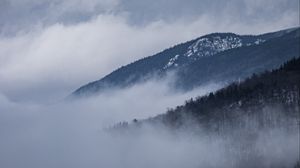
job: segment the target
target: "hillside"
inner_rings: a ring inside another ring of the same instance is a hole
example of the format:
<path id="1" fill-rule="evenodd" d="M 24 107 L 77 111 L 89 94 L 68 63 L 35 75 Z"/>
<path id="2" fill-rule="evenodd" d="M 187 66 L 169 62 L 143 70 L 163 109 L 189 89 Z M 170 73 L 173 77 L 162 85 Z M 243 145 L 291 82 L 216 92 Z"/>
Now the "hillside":
<path id="1" fill-rule="evenodd" d="M 150 128 L 155 132 L 166 130 L 174 135 L 174 138 L 189 136 L 197 137 L 198 142 L 206 138 L 212 143 L 221 143 L 226 157 L 229 162 L 227 167 L 244 167 L 248 168 L 257 167 L 280 168 L 285 167 L 299 167 L 300 159 L 299 147 L 300 111 L 300 59 L 296 58 L 286 63 L 278 69 L 270 72 L 268 71 L 258 75 L 255 74 L 240 83 L 233 83 L 227 87 L 202 97 L 188 100 L 185 104 L 169 110 L 164 114 L 143 120 L 138 120 L 134 119 L 131 123 L 123 122 L 116 125 L 110 130 L 112 133 L 125 134 L 142 134 Z M 283 158 L 282 151 L 286 157 L 287 158 Z"/>
<path id="2" fill-rule="evenodd" d="M 269 117 L 275 115 L 267 109 L 277 109 L 273 112 L 280 111 L 284 111 L 283 116 L 276 116 L 284 118 L 275 118 L 282 121 L 288 118 L 300 120 L 300 58 L 294 58 L 280 67 L 279 69 L 268 71 L 258 75 L 254 74 L 250 77 L 246 78 L 243 82 L 235 82 L 224 88 L 219 90 L 214 93 L 210 93 L 204 96 L 193 99 L 187 100 L 184 105 L 178 106 L 173 109 L 169 109 L 166 113 L 147 119 L 138 121 L 134 120 L 133 124 L 122 123 L 120 128 L 124 126 L 135 126 L 145 124 L 162 124 L 172 129 L 177 129 L 186 128 L 186 126 L 196 126 L 192 124 L 205 126 L 207 131 L 213 131 L 220 130 L 223 122 L 230 122 L 230 126 L 236 126 L 239 122 L 240 117 L 249 116 L 255 117 L 260 120 L 260 126 L 272 124 L 270 123 L 265 123 L 266 120 L 260 117 Z M 266 110 L 270 114 L 263 114 Z M 271 123 L 275 125 L 280 123 Z M 115 128 L 119 128 L 117 124 Z"/>
<path id="3" fill-rule="evenodd" d="M 176 72 L 177 76 L 174 87 L 182 89 L 190 89 L 209 82 L 224 82 L 224 80 L 229 82 L 237 79 L 247 77 L 253 73 L 261 72 L 265 70 L 276 68 L 284 62 L 294 57 L 298 57 L 299 47 L 299 42 L 300 28 L 294 28 L 256 36 L 251 36 L 247 35 L 243 36 L 230 33 L 215 33 L 200 37 L 194 40 L 174 46 L 155 55 L 141 59 L 116 70 L 99 80 L 90 83 L 81 87 L 74 92 L 72 96 L 77 96 L 90 95 L 100 93 L 104 89 L 114 87 L 126 87 L 148 80 L 154 76 L 158 76 L 162 78 L 169 72 Z"/>
<path id="4" fill-rule="evenodd" d="M 185 105 L 176 107 L 175 109 L 170 110 L 165 114 L 156 117 L 150 120 L 159 120 L 166 125 L 173 127 L 180 127 L 184 125 L 183 121 L 187 116 L 202 125 L 204 124 L 209 129 L 220 130 L 221 123 L 230 121 L 229 125 L 235 126 L 240 123 L 238 121 L 243 115 L 254 116 L 261 119 L 259 125 L 280 124 L 278 123 L 268 123 L 267 119 L 271 122 L 275 122 L 266 117 L 274 116 L 272 113 L 268 114 L 264 114 L 265 110 L 274 108 L 280 111 L 284 111 L 284 118 L 275 118 L 285 123 L 286 116 L 295 119 L 299 118 L 300 111 L 299 107 L 300 101 L 300 59 L 298 58 L 290 61 L 279 68 L 270 72 L 266 72 L 260 75 L 253 75 L 241 83 L 233 83 L 227 87 L 203 97 L 195 98 L 197 99 L 187 101 Z"/>

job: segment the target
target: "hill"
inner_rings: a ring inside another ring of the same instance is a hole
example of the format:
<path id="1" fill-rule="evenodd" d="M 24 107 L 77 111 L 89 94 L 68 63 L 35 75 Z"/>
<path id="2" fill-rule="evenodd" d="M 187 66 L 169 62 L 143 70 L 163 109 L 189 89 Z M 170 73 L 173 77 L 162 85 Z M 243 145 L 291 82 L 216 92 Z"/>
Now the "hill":
<path id="1" fill-rule="evenodd" d="M 230 82 L 239 79 L 243 79 L 254 73 L 257 73 L 276 68 L 291 58 L 299 56 L 299 46 L 300 28 L 294 28 L 256 36 L 247 35 L 243 36 L 230 33 L 215 33 L 200 37 L 191 41 L 177 45 L 152 56 L 146 57 L 118 69 L 97 81 L 91 82 L 77 89 L 72 95 L 76 97 L 81 96 L 87 96 L 100 93 L 104 89 L 117 87 L 121 88 L 130 86 L 150 79 L 155 76 L 159 76 L 162 80 L 169 72 L 175 72 L 176 78 L 173 87 L 186 90 L 211 82 Z"/>

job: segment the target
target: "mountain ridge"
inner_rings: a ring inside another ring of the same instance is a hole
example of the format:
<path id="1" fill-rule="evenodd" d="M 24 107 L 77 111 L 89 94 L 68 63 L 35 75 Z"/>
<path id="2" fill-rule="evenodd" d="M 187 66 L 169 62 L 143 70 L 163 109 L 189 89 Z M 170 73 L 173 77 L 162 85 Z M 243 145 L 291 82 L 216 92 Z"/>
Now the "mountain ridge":
<path id="1" fill-rule="evenodd" d="M 300 28 L 298 27 L 260 35 L 239 35 L 232 33 L 212 33 L 174 46 L 152 56 L 145 57 L 117 69 L 100 79 L 89 83 L 81 87 L 72 93 L 72 95 L 77 96 L 87 95 L 87 96 L 99 93 L 103 89 L 111 87 L 127 87 L 140 82 L 148 80 L 155 74 L 157 74 L 163 78 L 167 72 L 174 71 L 180 71 L 181 76 L 190 75 L 182 72 L 188 71 L 188 66 L 198 64 L 194 62 L 200 62 L 206 58 L 212 59 L 213 56 L 225 54 L 232 50 L 241 51 L 238 49 L 242 48 L 246 50 L 247 47 L 263 45 L 265 42 L 277 40 L 292 39 L 295 43 L 299 44 L 299 34 Z M 185 84 L 182 79 L 179 79 L 177 84 L 182 85 L 178 88 L 190 89 L 204 83 L 201 80 L 193 82 L 197 84 L 185 87 Z M 282 58 L 282 60 L 276 62 L 277 67 L 290 58 L 295 57 L 295 55 L 291 54 L 286 59 Z M 293 51 L 298 50 L 299 47 L 293 45 Z M 257 72 L 249 70 L 251 73 Z M 237 75 L 232 75 L 235 79 Z M 263 65 L 265 63 L 257 63 Z M 292 37 L 296 34 L 297 37 Z M 282 45 L 276 44 L 280 47 Z M 288 46 L 284 45 L 287 49 Z M 223 76 L 220 73 L 219 76 Z"/>

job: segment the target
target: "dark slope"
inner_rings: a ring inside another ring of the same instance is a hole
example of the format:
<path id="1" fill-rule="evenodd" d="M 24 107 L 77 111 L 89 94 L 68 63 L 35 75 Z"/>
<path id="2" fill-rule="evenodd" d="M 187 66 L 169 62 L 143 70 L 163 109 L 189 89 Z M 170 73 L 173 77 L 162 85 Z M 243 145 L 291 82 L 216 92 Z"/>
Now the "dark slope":
<path id="1" fill-rule="evenodd" d="M 247 77 L 254 73 L 262 72 L 266 70 L 269 70 L 277 68 L 283 63 L 295 57 L 299 57 L 300 45 L 299 34 L 299 30 L 288 33 L 283 36 L 271 39 L 259 45 L 255 45 L 249 46 L 228 50 L 210 57 L 206 57 L 196 61 L 188 65 L 181 68 L 178 72 L 179 77 L 178 84 L 180 86 L 187 89 L 198 86 L 206 82 L 217 81 L 229 81 L 229 82 Z"/>
<path id="2" fill-rule="evenodd" d="M 258 75 L 254 75 L 240 83 L 234 83 L 214 93 L 188 101 L 183 105 L 167 111 L 167 113 L 151 118 L 144 120 L 134 120 L 130 125 L 126 122 L 121 123 L 112 128 L 110 132 L 119 134 L 141 135 L 151 127 L 156 133 L 166 129 L 174 135 L 186 136 L 192 135 L 200 140 L 207 139 L 211 142 L 223 143 L 219 150 L 229 162 L 223 167 L 241 167 L 246 168 L 259 167 L 268 168 L 299 167 L 299 158 L 300 100 L 300 58 L 296 58 L 286 63 L 278 69 Z M 205 154 L 209 155 L 210 151 L 201 151 Z M 211 164 L 209 167 L 216 167 Z"/>
<path id="3" fill-rule="evenodd" d="M 76 90 L 73 94 L 75 96 L 89 95 L 98 93 L 107 87 L 126 87 L 151 78 L 154 74 L 163 77 L 168 71 L 178 71 L 179 77 L 175 86 L 180 88 L 187 89 L 203 84 L 212 80 L 219 82 L 225 79 L 230 81 L 239 78 L 243 78 L 250 74 L 268 69 L 277 67 L 290 58 L 299 56 L 299 34 L 300 28 L 295 28 L 257 36 L 242 36 L 231 33 L 213 33 L 182 44 L 177 45 L 153 56 L 147 57 L 122 67 L 118 69 L 101 79 L 83 86 Z"/>
<path id="4" fill-rule="evenodd" d="M 233 128 L 246 126 L 245 120 L 242 120 L 245 116 L 255 118 L 257 127 L 271 126 L 278 125 L 289 122 L 291 120 L 300 120 L 300 58 L 296 58 L 286 63 L 278 69 L 270 72 L 266 72 L 260 75 L 253 75 L 241 83 L 233 83 L 227 87 L 220 90 L 214 93 L 211 93 L 206 96 L 200 97 L 193 100 L 186 101 L 185 105 L 178 106 L 174 109 L 169 110 L 166 114 L 163 114 L 156 117 L 139 122 L 139 124 L 145 123 L 149 123 L 153 124 L 157 123 L 162 124 L 172 129 L 184 128 L 188 125 L 195 124 L 192 126 L 199 125 L 204 128 L 209 132 L 222 131 L 225 129 L 229 131 Z M 297 125 L 297 123 L 290 123 L 291 127 Z M 226 129 L 223 124 L 226 123 Z M 276 112 L 280 110 L 280 114 Z"/>

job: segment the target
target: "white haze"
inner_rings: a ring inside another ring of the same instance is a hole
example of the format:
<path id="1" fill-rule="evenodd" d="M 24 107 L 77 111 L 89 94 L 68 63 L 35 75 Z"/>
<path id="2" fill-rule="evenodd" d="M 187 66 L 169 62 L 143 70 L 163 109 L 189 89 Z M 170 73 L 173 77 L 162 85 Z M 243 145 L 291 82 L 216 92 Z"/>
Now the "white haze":
<path id="1" fill-rule="evenodd" d="M 168 107 L 172 107 L 184 103 L 184 100 L 210 92 L 222 87 L 222 84 L 210 84 L 185 93 L 171 91 L 168 86 L 169 81 L 161 81 L 154 80 L 122 90 L 111 90 L 94 97 L 72 101 L 68 100 L 46 105 L 44 103 L 12 102 L 2 95 L 0 99 L 0 149 L 0 166 L 7 168 L 54 168 L 64 168 L 68 167 L 77 168 L 87 167 L 132 168 L 179 168 L 184 167 L 188 168 L 205 167 L 231 167 L 238 164 L 245 155 L 240 155 L 238 150 L 230 153 L 230 143 L 240 144 L 239 140 L 231 142 L 215 135 L 209 136 L 205 134 L 196 135 L 185 132 L 174 134 L 163 127 L 145 127 L 139 133 L 134 132 L 120 135 L 108 134 L 104 129 L 121 121 L 130 121 L 135 118 L 142 119 L 165 112 Z M 257 163 L 266 167 L 271 167 L 277 164 L 290 166 L 296 163 L 298 135 L 273 128 L 275 130 L 261 132 L 253 148 L 260 159 Z"/>
<path id="2" fill-rule="evenodd" d="M 73 101 L 65 100 L 52 104 L 41 103 L 23 102 L 18 103 L 11 101 L 1 94 L 0 99 L 0 149 L 0 165 L 7 168 L 28 167 L 92 167 L 105 164 L 109 167 L 122 167 L 123 158 L 128 164 L 132 161 L 127 160 L 123 157 L 117 155 L 123 152 L 130 152 L 130 149 L 125 149 L 126 145 L 122 148 L 116 148 L 116 146 L 121 145 L 119 140 L 110 138 L 103 134 L 102 130 L 121 121 L 130 121 L 134 118 L 142 119 L 165 112 L 168 107 L 172 107 L 183 103 L 186 99 L 206 93 L 215 90 L 221 86 L 212 84 L 208 86 L 187 93 L 171 92 L 168 87 L 167 82 L 157 81 L 151 81 L 127 89 L 121 90 L 112 90 L 95 97 Z M 137 139 L 139 144 L 144 142 Z M 125 140 L 130 137 L 124 137 Z M 139 145 L 135 147 L 139 148 Z"/>

